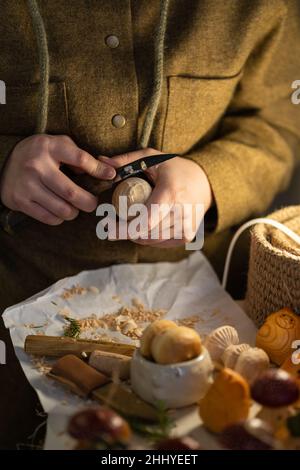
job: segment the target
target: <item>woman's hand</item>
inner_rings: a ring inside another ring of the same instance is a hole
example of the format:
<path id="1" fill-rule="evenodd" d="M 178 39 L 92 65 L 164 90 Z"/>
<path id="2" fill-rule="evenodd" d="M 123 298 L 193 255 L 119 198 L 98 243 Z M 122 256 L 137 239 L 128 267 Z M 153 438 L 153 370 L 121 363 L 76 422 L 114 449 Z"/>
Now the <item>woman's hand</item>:
<path id="1" fill-rule="evenodd" d="M 140 244 L 151 245 L 158 247 L 168 247 L 181 245 L 193 240 L 199 227 L 201 220 L 199 222 L 199 211 L 197 216 L 196 212 L 199 208 L 199 204 L 203 207 L 202 216 L 208 210 L 212 203 L 212 191 L 208 180 L 202 168 L 192 161 L 185 158 L 176 157 L 145 171 L 154 184 L 154 189 L 146 205 L 149 215 L 146 230 L 142 238 L 130 238 L 135 242 Z M 116 168 L 132 162 L 136 160 L 151 155 L 163 153 L 152 149 L 146 149 L 144 150 L 136 151 L 110 158 L 108 162 Z M 164 208 L 158 212 L 151 213 L 150 209 L 153 204 L 167 204 L 169 209 Z M 183 209 L 176 215 L 171 210 L 176 206 Z M 179 239 L 178 229 L 184 226 L 186 229 Z M 154 239 L 150 237 L 153 230 L 159 233 L 158 238 Z M 100 157 L 100 161 L 106 162 L 106 157 Z M 188 210 L 183 210 L 185 205 Z M 115 239 L 109 235 L 109 239 Z M 127 223 L 123 221 L 119 223 Z M 116 232 L 118 235 L 118 227 Z"/>
<path id="2" fill-rule="evenodd" d="M 95 210 L 97 205 L 97 198 L 74 183 L 60 170 L 62 164 L 72 167 L 76 172 L 83 172 L 100 179 L 113 179 L 116 171 L 109 165 L 96 159 L 88 153 L 76 146 L 72 139 L 66 136 L 35 135 L 27 138 L 18 143 L 6 163 L 0 183 L 0 198 L 3 204 L 10 209 L 22 212 L 45 224 L 52 225 L 58 225 L 67 220 L 74 220 L 80 211 L 91 212 Z"/>

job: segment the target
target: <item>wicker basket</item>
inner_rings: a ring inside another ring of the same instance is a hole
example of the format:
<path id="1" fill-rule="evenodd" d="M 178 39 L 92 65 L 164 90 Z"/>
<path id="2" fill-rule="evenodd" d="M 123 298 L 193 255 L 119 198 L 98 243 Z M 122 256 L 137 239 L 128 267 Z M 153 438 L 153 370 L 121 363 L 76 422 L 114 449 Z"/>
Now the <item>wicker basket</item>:
<path id="1" fill-rule="evenodd" d="M 261 326 L 267 316 L 273 312 L 285 307 L 290 307 L 296 311 L 300 306 L 300 247 L 288 237 L 276 228 L 266 225 L 261 224 L 254 227 L 251 232 L 251 241 L 250 256 L 246 302 L 247 313 L 253 320 L 257 326 Z M 300 234 L 300 206 L 291 206 L 272 213 L 269 217 L 282 223 L 298 234 Z"/>

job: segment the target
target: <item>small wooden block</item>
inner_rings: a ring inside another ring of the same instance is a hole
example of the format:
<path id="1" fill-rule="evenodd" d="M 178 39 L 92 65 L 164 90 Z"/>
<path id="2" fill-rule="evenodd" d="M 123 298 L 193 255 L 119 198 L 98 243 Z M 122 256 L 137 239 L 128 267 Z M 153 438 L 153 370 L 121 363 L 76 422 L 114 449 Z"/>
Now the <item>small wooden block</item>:
<path id="1" fill-rule="evenodd" d="M 94 399 L 111 407 L 121 414 L 128 417 L 141 419 L 150 422 L 158 422 L 158 414 L 155 408 L 149 404 L 143 401 L 128 387 L 122 384 L 111 383 L 93 391 L 92 396 Z"/>
<path id="2" fill-rule="evenodd" d="M 124 380 L 129 378 L 130 374 L 130 368 L 131 358 L 127 356 L 109 352 L 99 351 L 95 351 L 91 353 L 89 360 L 89 365 L 93 367 L 100 372 L 107 375 L 111 377 L 115 380 L 120 379 Z"/>
<path id="3" fill-rule="evenodd" d="M 66 355 L 58 360 L 54 365 L 49 375 L 51 377 L 57 380 L 70 388 L 74 392 L 84 396 L 87 396 L 94 390 L 109 382 L 110 380 L 107 376 L 99 372 L 74 355 Z"/>

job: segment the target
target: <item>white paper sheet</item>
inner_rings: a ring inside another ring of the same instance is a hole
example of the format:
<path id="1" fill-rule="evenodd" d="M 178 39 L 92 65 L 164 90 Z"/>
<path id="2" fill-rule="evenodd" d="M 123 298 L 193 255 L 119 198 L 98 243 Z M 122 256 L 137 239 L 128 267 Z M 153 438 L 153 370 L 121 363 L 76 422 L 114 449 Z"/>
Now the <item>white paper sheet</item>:
<path id="1" fill-rule="evenodd" d="M 83 318 L 93 313 L 100 317 L 104 314 L 118 311 L 121 305 L 130 305 L 133 298 L 138 298 L 146 306 L 153 308 L 161 308 L 169 310 L 165 318 L 175 319 L 188 317 L 199 313 L 200 321 L 194 326 L 203 337 L 216 327 L 226 324 L 234 326 L 238 331 L 241 341 L 254 345 L 256 329 L 254 325 L 244 312 L 222 288 L 216 275 L 202 252 L 195 252 L 188 258 L 178 263 L 161 263 L 113 266 L 92 271 L 86 271 L 60 281 L 26 301 L 7 309 L 3 316 L 5 324 L 9 329 L 16 353 L 27 378 L 37 392 L 43 407 L 49 415 L 48 439 L 46 441 L 46 448 L 68 448 L 71 444 L 69 439 L 61 433 L 66 421 L 67 416 L 84 404 L 83 400 L 65 391 L 60 385 L 53 382 L 33 366 L 32 360 L 23 350 L 24 342 L 27 335 L 36 334 L 41 331 L 47 335 L 62 335 L 64 322 L 58 310 L 67 307 L 75 318 Z M 100 293 L 88 292 L 84 295 L 76 295 L 66 301 L 60 297 L 64 290 L 78 284 L 83 287 L 96 286 Z M 130 338 L 115 332 L 110 335 L 125 342 L 130 342 Z M 116 300 L 116 296 L 123 300 L 121 304 Z M 98 331 L 107 334 L 107 329 Z M 35 325 L 40 328 L 32 328 L 31 325 Z"/>

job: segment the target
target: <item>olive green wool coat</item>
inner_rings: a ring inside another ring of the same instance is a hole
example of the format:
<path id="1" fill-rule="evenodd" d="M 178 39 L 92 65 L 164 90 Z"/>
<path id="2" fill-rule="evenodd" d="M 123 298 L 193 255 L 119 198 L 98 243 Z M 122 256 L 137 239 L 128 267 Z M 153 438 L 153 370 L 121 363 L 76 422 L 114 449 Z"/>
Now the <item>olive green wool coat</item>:
<path id="1" fill-rule="evenodd" d="M 300 2 L 277 0 L 170 0 L 166 32 L 164 77 L 161 97 L 149 146 L 167 152 L 177 152 L 201 165 L 209 178 L 214 194 L 215 204 L 213 233 L 207 234 L 206 251 L 212 258 L 221 257 L 217 240 L 222 238 L 219 233 L 266 209 L 276 193 L 286 187 L 293 167 L 295 148 L 299 145 L 300 125 L 300 106 L 291 104 L 292 82 L 300 76 L 299 54 L 296 50 L 300 45 L 296 13 Z M 69 134 L 79 146 L 96 156 L 100 154 L 110 156 L 138 148 L 142 129 L 153 86 L 154 52 L 154 37 L 160 14 L 160 0 L 39 0 L 37 3 L 46 29 L 50 59 L 49 104 L 47 134 Z M 5 307 L 30 295 L 60 278 L 77 272 L 115 263 L 179 259 L 190 253 L 180 249 L 159 250 L 141 247 L 129 241 L 111 242 L 97 240 L 95 228 L 98 221 L 95 215 L 81 214 L 77 219 L 57 227 L 50 227 L 34 221 L 12 235 L 0 232 L 0 308 Z M 35 132 L 38 108 L 38 93 L 40 78 L 38 44 L 25 0 L 2 0 L 0 28 L 0 79 L 6 83 L 6 105 L 0 105 L 0 161 L 2 165 L 17 142 Z M 122 114 L 126 120 L 125 127 L 117 128 L 111 123 L 114 114 Z M 118 47 L 110 48 L 105 38 L 110 35 L 116 35 L 120 41 Z"/>
<path id="2" fill-rule="evenodd" d="M 210 214 L 215 230 L 206 237 L 206 252 L 212 260 L 220 260 L 225 230 L 258 213 L 265 211 L 275 194 L 287 185 L 292 169 L 300 133 L 300 107 L 291 103 L 291 83 L 300 77 L 300 32 L 299 17 L 300 1 L 293 0 L 170 0 L 167 22 L 164 76 L 162 94 L 150 141 L 152 147 L 165 151 L 178 152 L 202 166 L 211 183 L 215 200 L 215 214 Z M 138 148 L 152 90 L 154 58 L 154 32 L 158 23 L 160 0 L 37 0 L 47 34 L 50 59 L 49 107 L 47 132 L 51 134 L 68 134 L 83 148 L 95 155 L 103 154 L 109 156 Z M 32 294 L 58 279 L 82 270 L 115 263 L 175 259 L 185 256 L 184 250 L 159 250 L 142 248 L 131 242 L 100 242 L 94 233 L 97 219 L 94 215 L 81 214 L 75 221 L 52 227 L 33 222 L 14 234 L 0 233 L 0 310 Z M 37 41 L 33 29 L 26 0 L 0 0 L 0 80 L 6 81 L 6 105 L 0 105 L 0 162 L 2 166 L 17 142 L 35 132 L 40 78 Z M 14 447 L 17 442 L 24 442 L 37 426 L 36 398 L 24 378 L 10 346 L 7 352 L 7 366 L 1 367 L 0 416 L 0 448 Z M 125 127 L 117 129 L 111 123 L 114 114 L 122 114 L 126 119 Z M 105 44 L 108 35 L 117 35 L 119 47 L 111 48 Z M 1 331 L 1 337 L 9 345 L 8 332 Z"/>

